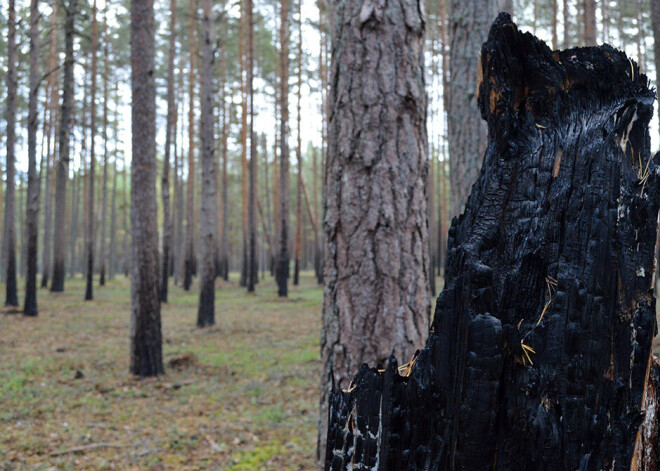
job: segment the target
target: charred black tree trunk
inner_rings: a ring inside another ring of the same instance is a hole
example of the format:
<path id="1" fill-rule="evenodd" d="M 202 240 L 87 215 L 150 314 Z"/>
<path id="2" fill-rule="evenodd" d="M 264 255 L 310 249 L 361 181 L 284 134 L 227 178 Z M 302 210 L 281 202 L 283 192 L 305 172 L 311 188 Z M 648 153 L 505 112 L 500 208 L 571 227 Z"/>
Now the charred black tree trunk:
<path id="1" fill-rule="evenodd" d="M 507 14 L 499 15 L 481 52 L 479 105 L 490 135 L 479 180 L 474 186 L 464 213 L 453 221 L 449 239 L 445 289 L 439 296 L 428 342 L 409 364 L 399 368 L 393 357 L 385 370 L 363 366 L 347 390 L 336 390 L 331 394 L 325 469 L 483 470 L 545 470 L 657 469 L 656 464 L 644 465 L 654 445 L 642 443 L 643 427 L 658 421 L 645 412 L 645 398 L 657 397 L 656 367 L 651 370 L 651 343 L 656 332 L 655 303 L 651 284 L 656 233 L 660 155 L 651 158 L 648 126 L 654 98 L 647 79 L 623 53 L 608 46 L 576 49 L 555 53 L 531 35 L 520 33 Z"/>

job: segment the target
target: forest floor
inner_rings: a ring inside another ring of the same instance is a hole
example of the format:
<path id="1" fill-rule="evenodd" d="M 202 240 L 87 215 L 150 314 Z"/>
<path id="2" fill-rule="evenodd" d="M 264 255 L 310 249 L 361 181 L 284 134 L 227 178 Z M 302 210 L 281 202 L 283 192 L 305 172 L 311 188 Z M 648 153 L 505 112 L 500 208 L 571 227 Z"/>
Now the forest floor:
<path id="1" fill-rule="evenodd" d="M 40 317 L 30 318 L 4 312 L 0 317 L 0 469 L 79 470 L 89 469 L 256 470 L 308 470 L 314 467 L 318 410 L 320 318 L 322 291 L 310 273 L 303 276 L 299 287 L 290 287 L 289 299 L 279 299 L 270 275 L 257 286 L 257 295 L 249 295 L 233 280 L 229 283 L 218 282 L 216 294 L 216 326 L 201 330 L 195 327 L 198 295 L 196 285 L 189 292 L 170 286 L 170 303 L 162 307 L 165 375 L 156 379 L 138 380 L 128 374 L 130 285 L 127 279 L 119 277 L 102 288 L 95 286 L 95 301 L 83 302 L 83 279 L 68 280 L 63 295 L 39 290 Z"/>
<path id="2" fill-rule="evenodd" d="M 320 360 L 319 345 L 322 288 L 316 285 L 311 273 L 304 273 L 299 287 L 291 287 L 288 300 L 276 297 L 274 281 L 269 276 L 257 286 L 257 295 L 250 295 L 237 286 L 235 273 L 229 283 L 217 282 L 216 326 L 202 330 L 195 328 L 198 294 L 195 286 L 187 293 L 171 285 L 170 302 L 162 307 L 165 375 L 156 379 L 139 380 L 128 374 L 130 283 L 122 276 L 100 288 L 95 286 L 95 301 L 83 302 L 83 279 L 67 280 L 66 293 L 56 294 L 39 290 L 40 316 L 33 319 L 4 311 L 0 315 L 0 470 L 88 470 L 105 469 L 128 470 L 314 470 Z M 660 354 L 660 342 L 656 339 L 656 353 Z"/>

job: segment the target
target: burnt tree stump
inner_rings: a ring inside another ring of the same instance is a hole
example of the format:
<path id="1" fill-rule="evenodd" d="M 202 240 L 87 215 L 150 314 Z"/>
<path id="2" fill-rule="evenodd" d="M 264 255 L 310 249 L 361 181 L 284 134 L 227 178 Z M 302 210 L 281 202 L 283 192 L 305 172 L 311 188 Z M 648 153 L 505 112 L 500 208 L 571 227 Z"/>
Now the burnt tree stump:
<path id="1" fill-rule="evenodd" d="M 531 34 L 520 32 L 508 14 L 499 14 L 481 51 L 479 105 L 490 131 L 480 177 L 474 185 L 464 213 L 453 221 L 449 236 L 445 288 L 439 296 L 428 342 L 409 364 L 398 367 L 393 356 L 385 369 L 362 366 L 349 388 L 331 393 L 325 470 L 606 470 L 656 469 L 658 418 L 644 411 L 657 408 L 658 368 L 652 368 L 652 340 L 656 333 L 655 301 L 652 288 L 658 207 L 659 155 L 651 157 L 648 127 L 655 97 L 646 77 L 624 53 L 607 46 L 554 51 Z"/>

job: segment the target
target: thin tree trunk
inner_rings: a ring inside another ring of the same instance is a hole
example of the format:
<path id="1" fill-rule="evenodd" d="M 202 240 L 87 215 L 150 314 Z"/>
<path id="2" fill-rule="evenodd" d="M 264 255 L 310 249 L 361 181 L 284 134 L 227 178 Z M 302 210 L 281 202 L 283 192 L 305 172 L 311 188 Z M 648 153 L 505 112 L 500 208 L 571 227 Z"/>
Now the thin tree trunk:
<path id="1" fill-rule="evenodd" d="M 24 309 L 24 316 L 37 316 L 38 311 L 37 302 L 37 290 L 38 224 L 40 183 L 36 165 L 38 115 L 37 108 L 38 104 L 39 76 L 39 54 L 40 50 L 39 39 L 39 0 L 31 0 L 30 5 L 30 63 L 29 86 L 28 135 L 28 189 L 26 213 L 27 217 L 26 227 L 27 235 L 27 260 L 26 289 Z"/>
<path id="2" fill-rule="evenodd" d="M 277 263 L 276 277 L 278 288 L 278 296 L 283 297 L 288 296 L 289 260 L 289 168 L 288 125 L 289 118 L 288 97 L 289 64 L 288 51 L 289 32 L 288 27 L 288 0 L 281 0 L 280 25 L 280 114 L 280 153 L 279 196 L 279 251 Z"/>
<path id="3" fill-rule="evenodd" d="M 301 131 L 301 111 L 302 67 L 302 1 L 298 0 L 298 28 L 297 73 L 297 144 L 296 148 L 297 166 L 297 200 L 296 223 L 296 230 L 294 262 L 294 272 L 293 285 L 297 286 L 299 283 L 299 277 L 302 249 L 302 222 L 303 217 L 302 206 L 302 154 Z"/>
<path id="4" fill-rule="evenodd" d="M 97 69 L 98 29 L 96 0 L 94 0 L 92 10 L 92 30 L 91 53 L 92 57 L 91 70 L 91 102 L 90 111 L 91 115 L 90 122 L 90 156 L 88 182 L 87 232 L 86 237 L 87 264 L 85 300 L 93 300 L 93 285 L 95 226 L 95 206 L 94 202 L 95 192 L 95 168 L 96 162 L 95 151 L 96 147 L 95 143 L 96 129 L 96 103 Z"/>
<path id="5" fill-rule="evenodd" d="M 584 0 L 583 4 L 584 14 L 584 40 L 585 46 L 595 46 L 597 41 L 596 40 L 596 35 L 597 31 L 596 24 L 596 11 L 595 0 Z"/>
<path id="6" fill-rule="evenodd" d="M 45 289 L 48 285 L 51 267 L 52 229 L 53 175 L 53 165 L 55 157 L 56 145 L 55 133 L 56 123 L 57 92 L 56 79 L 57 75 L 55 71 L 57 64 L 57 22 L 58 0 L 52 0 L 51 5 L 51 12 L 50 25 L 51 27 L 48 66 L 49 75 L 47 88 L 48 92 L 48 110 L 49 114 L 48 121 L 47 151 L 46 168 L 44 175 L 45 180 L 44 215 L 43 249 L 42 256 L 42 274 L 41 287 Z"/>
<path id="7" fill-rule="evenodd" d="M 109 277 L 110 281 L 114 279 L 117 265 L 116 262 L 116 242 L 117 222 L 116 207 L 117 191 L 118 169 L 117 162 L 118 148 L 118 134 L 117 130 L 118 124 L 118 110 L 119 106 L 118 87 L 118 81 L 115 77 L 115 107 L 114 112 L 113 135 L 114 150 L 113 155 L 113 186 L 111 198 L 110 231 L 110 236 L 108 264 Z"/>
<path id="8" fill-rule="evenodd" d="M 271 180 L 269 172 L 270 166 L 268 160 L 268 145 L 266 135 L 264 132 L 262 135 L 262 147 L 264 174 L 264 182 L 265 204 L 266 208 L 265 213 L 265 229 L 269 247 L 267 264 L 270 271 L 271 277 L 274 273 L 273 270 L 274 266 L 273 263 L 276 248 L 274 243 L 273 220 L 273 216 L 271 206 Z"/>
<path id="9" fill-rule="evenodd" d="M 66 188 L 70 158 L 69 142 L 71 130 L 74 87 L 74 77 L 73 73 L 74 61 L 73 40 L 75 20 L 79 0 L 70 0 L 66 12 L 65 37 L 65 54 L 62 93 L 62 106 L 59 139 L 59 158 L 57 168 L 57 174 L 55 204 L 55 221 L 64 221 L 66 217 Z M 65 246 L 66 224 L 55 223 L 53 243 L 54 253 L 53 273 L 51 287 L 51 292 L 60 292 L 64 291 L 65 268 L 64 263 L 66 252 Z"/>
<path id="10" fill-rule="evenodd" d="M 176 29 L 176 0 L 170 0 L 170 21 L 169 44 L 168 72 L 167 81 L 167 119 L 164 157 L 161 186 L 163 209 L 163 226 L 161 272 L 161 284 L 160 301 L 166 303 L 168 299 L 168 287 L 170 250 L 172 237 L 172 226 L 170 216 L 170 198 L 169 175 L 171 155 L 172 139 L 176 132 L 175 116 L 176 112 L 176 105 L 174 95 L 175 91 L 174 74 L 174 68 Z"/>
<path id="11" fill-rule="evenodd" d="M 127 198 L 128 196 L 128 168 L 126 160 L 126 155 L 125 152 L 122 156 L 123 172 L 123 199 L 122 203 L 123 209 L 123 222 L 124 232 L 122 252 L 122 270 L 125 276 L 128 277 L 131 262 L 129 258 L 129 241 L 132 240 L 131 233 L 132 220 L 128 219 L 129 206 Z"/>
<path id="12" fill-rule="evenodd" d="M 249 114 L 250 120 L 249 127 L 250 149 L 249 176 L 248 213 L 248 259 L 247 292 L 254 292 L 258 276 L 257 250 L 256 243 L 256 216 L 255 212 L 256 198 L 257 160 L 257 156 L 256 137 L 254 133 L 254 87 L 253 83 L 254 63 L 254 29 L 253 6 L 252 0 L 245 0 L 246 4 L 247 16 L 248 51 L 247 60 L 247 92 L 249 100 Z"/>
<path id="13" fill-rule="evenodd" d="M 186 235 L 183 289 L 188 291 L 192 282 L 194 258 L 195 257 L 193 244 L 194 232 L 194 203 L 195 181 L 194 131 L 195 125 L 194 100 L 195 100 L 194 86 L 195 80 L 195 60 L 196 51 L 195 46 L 196 42 L 195 25 L 194 19 L 196 15 L 195 0 L 189 0 L 189 46 L 190 50 L 189 67 L 189 99 L 188 122 L 188 170 L 187 181 L 186 212 Z"/>
<path id="14" fill-rule="evenodd" d="M 497 13 L 500 0 L 450 0 L 449 34 L 450 50 L 449 67 L 450 79 L 448 83 L 448 131 L 451 185 L 451 203 L 452 217 L 458 216 L 462 212 L 471 188 L 478 177 L 486 142 L 487 132 L 486 126 L 479 118 L 477 106 L 477 64 L 480 47 L 485 40 L 490 23 Z"/>
<path id="15" fill-rule="evenodd" d="M 156 376 L 163 373 L 162 356 L 162 342 L 159 295 L 156 174 L 155 124 L 156 120 L 155 101 L 154 53 L 155 49 L 153 0 L 131 0 L 132 132 L 131 223 L 132 230 L 131 255 L 132 274 L 131 281 L 131 343 L 130 370 L 132 374 L 140 376 Z"/>
<path id="16" fill-rule="evenodd" d="M 397 358 L 408 359 L 425 342 L 430 320 L 427 194 L 427 147 L 426 118 L 427 102 L 424 73 L 424 23 L 421 0 L 398 0 L 393 5 L 370 0 L 346 3 L 338 10 L 335 33 L 332 37 L 331 82 L 324 226 L 326 237 L 326 277 L 322 319 L 321 354 L 322 360 L 320 445 L 324 451 L 328 396 L 332 385 L 347 388 L 353 375 L 363 362 L 385 364 L 393 351 Z"/>
<path id="17" fill-rule="evenodd" d="M 212 7 L 212 0 L 202 0 L 203 18 L 201 88 L 201 157 L 202 173 L 201 218 L 200 259 L 201 263 L 200 276 L 200 291 L 197 322 L 197 327 L 205 327 L 215 324 L 215 312 L 214 308 L 215 294 L 215 223 L 214 216 L 217 212 L 217 193 L 216 166 L 214 153 L 215 147 L 213 124 L 214 116 L 213 91 L 214 53 L 214 17 Z"/>
<path id="18" fill-rule="evenodd" d="M 184 195 L 183 188 L 184 182 L 183 177 L 184 157 L 183 153 L 184 131 L 185 119 L 183 118 L 184 114 L 185 99 L 184 94 L 184 83 L 183 60 L 181 60 L 179 71 L 179 102 L 181 105 L 181 117 L 182 115 L 180 130 L 180 146 L 178 156 L 179 166 L 177 170 L 178 175 L 179 187 L 176 198 L 177 215 L 176 226 L 177 256 L 175 266 L 175 283 L 185 280 L 185 250 L 186 236 L 184 233 Z"/>
<path id="19" fill-rule="evenodd" d="M 563 48 L 566 49 L 570 47 L 570 34 L 569 36 L 570 29 L 569 0 L 563 0 Z"/>
<path id="20" fill-rule="evenodd" d="M 7 146 L 6 161 L 6 192 L 4 221 L 5 239 L 4 245 L 6 265 L 6 297 L 5 306 L 18 306 L 16 279 L 16 220 L 15 159 L 16 96 L 17 87 L 16 64 L 16 15 L 15 0 L 9 0 L 7 50 L 7 64 L 6 83 L 7 89 L 6 112 L 6 142 Z"/>
<path id="21" fill-rule="evenodd" d="M 240 0 L 241 10 L 241 16 L 239 22 L 239 45 L 241 100 L 241 164 L 242 226 L 242 249 L 241 268 L 239 284 L 242 287 L 247 286 L 248 266 L 248 163 L 247 159 L 248 121 L 248 99 L 246 71 L 247 69 L 246 52 L 245 52 L 248 33 L 248 28 L 245 23 L 247 16 L 245 9 L 247 0 Z"/>
<path id="22" fill-rule="evenodd" d="M 557 21 L 558 13 L 558 0 L 552 0 L 552 19 L 551 23 L 552 27 L 552 46 L 553 50 L 558 50 L 558 36 L 557 25 L 558 19 Z"/>
<path id="23" fill-rule="evenodd" d="M 226 68 L 227 64 L 226 45 L 226 32 L 223 26 L 221 34 L 223 39 L 221 52 L 222 56 L 221 72 L 222 88 L 223 123 L 222 134 L 222 189 L 221 187 L 222 211 L 221 252 L 221 276 L 226 281 L 228 280 L 229 270 L 229 255 L 228 226 L 229 209 L 228 194 L 228 140 L 231 123 L 231 110 L 227 108 L 226 99 Z"/>
<path id="24" fill-rule="evenodd" d="M 108 149 L 109 145 L 108 138 L 108 107 L 109 93 L 108 89 L 109 75 L 109 45 L 110 39 L 108 34 L 107 17 L 107 13 L 108 5 L 106 4 L 104 12 L 104 68 L 103 81 L 104 85 L 103 98 L 103 129 L 102 133 L 104 146 L 103 155 L 103 173 L 101 205 L 101 232 L 99 253 L 100 257 L 99 278 L 99 285 L 104 287 L 106 279 L 107 257 L 108 257 L 106 240 L 107 218 L 108 169 Z"/>

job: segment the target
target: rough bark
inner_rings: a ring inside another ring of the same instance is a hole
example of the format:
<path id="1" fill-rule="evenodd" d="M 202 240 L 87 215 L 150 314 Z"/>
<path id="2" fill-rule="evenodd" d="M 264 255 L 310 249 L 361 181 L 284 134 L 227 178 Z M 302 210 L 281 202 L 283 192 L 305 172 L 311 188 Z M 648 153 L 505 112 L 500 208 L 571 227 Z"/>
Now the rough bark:
<path id="1" fill-rule="evenodd" d="M 155 53 L 153 0 L 131 0 L 131 71 L 132 99 L 132 152 L 131 175 L 131 301 L 130 372 L 141 377 L 163 374 L 162 355 L 162 342 L 159 295 L 156 172 L 155 123 L 156 119 L 155 100 L 154 53 Z"/>
<path id="2" fill-rule="evenodd" d="M 451 224 L 445 289 L 439 296 L 428 342 L 409 364 L 398 368 L 393 356 L 384 370 L 363 366 L 347 390 L 334 390 L 331 399 L 326 469 L 489 469 L 502 470 L 523 469 L 633 470 L 635 444 L 643 420 L 652 341 L 656 331 L 655 306 L 651 286 L 658 203 L 660 153 L 651 158 L 648 128 L 654 97 L 647 79 L 623 53 L 608 46 L 554 52 L 531 35 L 520 33 L 507 14 L 499 15 L 482 50 L 479 106 L 490 130 L 483 168 L 463 214 Z"/>
<path id="3" fill-rule="evenodd" d="M 29 83 L 28 126 L 28 189 L 26 210 L 27 254 L 26 293 L 23 313 L 27 316 L 37 316 L 38 310 L 37 304 L 38 226 L 40 182 L 36 164 L 38 116 L 38 94 L 40 78 L 39 73 L 39 55 L 40 51 L 39 40 L 39 0 L 31 0 L 30 5 L 30 60 Z"/>
<path id="4" fill-rule="evenodd" d="M 596 36 L 597 32 L 596 23 L 596 7 L 595 0 L 584 0 L 583 4 L 584 24 L 584 46 L 596 46 Z"/>
<path id="5" fill-rule="evenodd" d="M 487 129 L 484 123 L 478 119 L 477 95 L 476 97 L 479 48 L 486 38 L 490 23 L 498 12 L 499 0 L 450 0 L 449 5 L 449 69 L 450 77 L 448 85 L 448 135 L 451 183 L 451 204 L 452 218 L 461 213 L 473 184 L 477 179 L 487 138 Z"/>
<path id="6" fill-rule="evenodd" d="M 66 253 L 65 241 L 66 237 L 66 224 L 60 223 L 66 219 L 66 189 L 70 157 L 70 149 L 69 144 L 72 122 L 72 110 L 74 94 L 74 78 L 73 74 L 74 62 L 73 40 L 75 20 L 77 14 L 78 0 L 70 0 L 66 9 L 65 34 L 65 54 L 62 87 L 62 97 L 61 118 L 59 136 L 59 156 L 56 173 L 55 216 L 53 246 L 54 250 L 53 265 L 53 272 L 50 291 L 55 292 L 64 292 L 65 268 L 64 264 Z"/>
<path id="7" fill-rule="evenodd" d="M 650 9 L 654 44 L 653 48 L 654 58 L 654 62 L 656 70 L 656 76 L 658 76 L 658 70 L 660 70 L 660 0 L 650 0 Z M 657 242 L 656 253 L 656 285 L 660 285 L 660 237 Z M 660 294 L 660 288 L 656 288 L 656 295 Z"/>
<path id="8" fill-rule="evenodd" d="M 6 112 L 6 143 L 7 147 L 6 158 L 6 190 L 4 224 L 4 246 L 6 295 L 5 306 L 18 306 L 16 279 L 16 220 L 15 159 L 16 98 L 17 90 L 16 54 L 16 15 L 15 0 L 9 0 L 8 19 L 6 87 L 7 87 Z"/>
<path id="9" fill-rule="evenodd" d="M 322 373 L 321 430 L 325 431 L 327 397 L 333 384 L 346 388 L 356 370 L 363 362 L 383 363 L 393 351 L 398 358 L 407 359 L 425 342 L 430 320 L 427 196 L 426 191 L 427 171 L 426 97 L 424 70 L 424 39 L 425 23 L 421 13 L 421 0 L 400 0 L 383 4 L 370 0 L 342 2 L 337 10 L 336 30 L 332 38 L 331 81 L 324 226 L 326 238 L 325 283 L 321 340 Z"/>
<path id="10" fill-rule="evenodd" d="M 92 12 L 91 68 L 90 127 L 90 155 L 88 179 L 87 212 L 86 255 L 87 268 L 86 275 L 86 283 L 85 300 L 93 300 L 93 275 L 94 271 L 95 211 L 95 182 L 96 152 L 95 138 L 96 134 L 96 102 L 97 80 L 97 67 L 98 59 L 97 55 L 98 45 L 98 32 L 97 9 L 96 0 L 93 1 Z"/>
<path id="11" fill-rule="evenodd" d="M 174 73 L 174 67 L 176 31 L 176 0 L 170 0 L 170 7 L 169 55 L 168 60 L 167 91 L 167 116 L 165 146 L 161 185 L 163 209 L 163 225 L 161 271 L 161 280 L 160 301 L 166 303 L 168 299 L 168 289 L 170 254 L 172 238 L 172 222 L 170 216 L 170 189 L 169 178 L 171 155 L 171 150 L 173 138 L 176 134 L 176 113 Z"/>
<path id="12" fill-rule="evenodd" d="M 278 287 L 278 296 L 283 297 L 288 296 L 289 260 L 289 158 L 288 133 L 289 109 L 288 104 L 289 94 L 289 72 L 288 43 L 289 39 L 288 12 L 288 0 L 280 0 L 280 92 L 279 96 L 280 112 L 280 154 L 279 158 L 280 162 L 278 202 L 279 200 L 279 222 L 278 226 L 279 232 L 279 246 L 276 273 L 276 279 Z"/>
<path id="13" fill-rule="evenodd" d="M 195 116 L 194 105 L 195 95 L 194 91 L 195 75 L 195 57 L 196 53 L 195 46 L 196 42 L 195 25 L 194 20 L 196 12 L 195 0 L 189 0 L 189 46 L 190 50 L 189 65 L 189 99 L 188 122 L 188 164 L 187 183 L 186 206 L 186 233 L 184 267 L 184 275 L 183 286 L 186 291 L 189 290 L 192 282 L 194 259 L 194 248 L 193 244 L 194 232 L 194 204 L 195 182 L 195 158 L 194 153 L 195 149 L 194 142 Z"/>
<path id="14" fill-rule="evenodd" d="M 200 292 L 197 322 L 197 327 L 205 327 L 215 324 L 215 313 L 214 309 L 215 293 L 214 285 L 215 275 L 215 220 L 214 216 L 217 212 L 217 191 L 216 168 L 214 151 L 215 145 L 213 126 L 214 114 L 213 82 L 214 60 L 214 47 L 215 43 L 213 26 L 214 20 L 212 9 L 212 0 L 202 0 L 203 16 L 201 90 L 201 154 L 202 176 L 200 251 L 201 266 L 200 275 Z"/>

